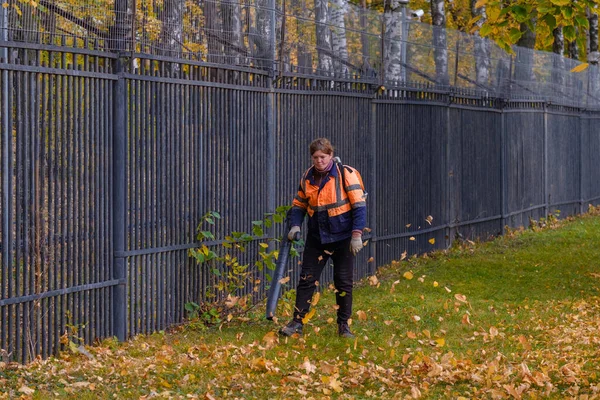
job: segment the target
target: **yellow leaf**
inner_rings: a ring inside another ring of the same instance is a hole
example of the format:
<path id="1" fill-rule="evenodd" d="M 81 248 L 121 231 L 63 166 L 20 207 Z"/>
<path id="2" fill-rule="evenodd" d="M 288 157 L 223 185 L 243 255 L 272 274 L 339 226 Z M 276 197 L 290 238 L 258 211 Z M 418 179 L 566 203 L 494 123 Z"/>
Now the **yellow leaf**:
<path id="1" fill-rule="evenodd" d="M 581 72 L 585 70 L 589 67 L 589 64 L 587 63 L 583 63 L 571 69 L 570 72 L 572 72 L 576 73 Z"/>
<path id="2" fill-rule="evenodd" d="M 421 332 L 425 335 L 423 336 L 427 337 L 429 339 L 431 338 L 431 334 L 429 330 L 426 329 Z"/>
<path id="3" fill-rule="evenodd" d="M 488 0 L 478 0 L 475 5 L 474 8 L 480 8 L 484 6 L 488 3 Z"/>
<path id="4" fill-rule="evenodd" d="M 320 291 L 319 293 L 318 291 L 314 293 L 311 301 L 311 305 L 313 306 L 317 305 L 320 299 Z"/>
<path id="5" fill-rule="evenodd" d="M 414 236 L 411 236 L 409 239 L 409 240 L 414 241 L 416 240 Z"/>
<path id="6" fill-rule="evenodd" d="M 269 245 L 267 243 L 261 242 L 263 243 L 259 243 L 259 246 L 263 248 L 268 248 Z"/>
<path id="7" fill-rule="evenodd" d="M 411 280 L 413 277 L 413 273 L 410 271 L 406 271 L 403 275 L 404 278 L 408 280 Z"/>
<path id="8" fill-rule="evenodd" d="M 8 8 L 9 7 L 9 3 L 6 2 L 2 4 L 3 9 L 4 8 Z"/>
<path id="9" fill-rule="evenodd" d="M 13 4 L 13 8 L 14 7 L 16 11 L 19 16 L 22 16 L 22 12 L 18 5 L 17 4 Z"/>
<path id="10" fill-rule="evenodd" d="M 373 262 L 374 261 L 374 257 L 370 257 L 367 261 L 369 263 Z"/>
<path id="11" fill-rule="evenodd" d="M 443 338 L 437 338 L 439 339 L 435 339 L 436 344 L 437 342 L 438 347 L 443 347 L 445 344 L 445 339 Z"/>
<path id="12" fill-rule="evenodd" d="M 433 245 L 434 243 L 435 245 L 435 238 L 432 238 L 428 240 L 429 243 Z"/>
<path id="13" fill-rule="evenodd" d="M 436 281 L 434 281 L 433 284 L 434 287 L 438 287 L 439 285 L 440 284 Z"/>
<path id="14" fill-rule="evenodd" d="M 313 307 L 305 316 L 302 320 L 303 325 L 304 324 L 307 324 L 314 315 L 315 315 L 316 311 Z"/>
<path id="15" fill-rule="evenodd" d="M 360 310 L 356 312 L 357 315 L 359 320 L 364 321 L 368 320 L 367 319 L 367 316 L 365 312 L 361 310 Z"/>

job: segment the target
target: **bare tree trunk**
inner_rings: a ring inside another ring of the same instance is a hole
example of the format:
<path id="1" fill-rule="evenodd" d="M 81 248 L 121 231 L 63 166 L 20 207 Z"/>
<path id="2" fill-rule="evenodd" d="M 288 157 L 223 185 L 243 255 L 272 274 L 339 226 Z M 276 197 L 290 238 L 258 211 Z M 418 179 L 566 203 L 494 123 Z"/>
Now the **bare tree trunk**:
<path id="1" fill-rule="evenodd" d="M 221 0 L 221 11 L 223 23 L 223 29 L 225 36 L 225 41 L 224 45 L 225 49 L 225 63 L 230 64 L 237 65 L 241 64 L 241 50 L 243 50 L 242 35 L 241 8 L 238 0 Z"/>
<path id="2" fill-rule="evenodd" d="M 299 73 L 308 74 L 313 73 L 312 64 L 312 56 L 303 38 L 310 34 L 304 26 L 301 19 L 296 19 L 296 36 L 300 39 L 296 42 L 295 46 L 297 53 L 297 69 Z M 292 0 L 291 6 L 294 14 L 298 15 L 303 18 L 308 18 L 305 0 Z"/>
<path id="3" fill-rule="evenodd" d="M 328 5 L 326 0 L 315 0 L 315 11 L 316 33 L 316 40 L 318 56 L 318 73 L 325 75 L 329 75 L 330 72 L 333 71 L 333 66 L 332 59 L 330 55 L 332 50 L 331 39 L 331 33 L 327 23 Z"/>
<path id="4" fill-rule="evenodd" d="M 527 23 L 522 23 L 520 28 L 521 28 L 522 35 L 516 45 L 521 48 L 517 50 L 517 54 L 516 58 L 514 75 L 516 81 L 530 82 L 534 80 L 533 69 L 533 51 L 535 44 L 536 36 L 534 31 L 532 31 Z M 535 16 L 532 19 L 532 24 L 535 25 Z"/>
<path id="5" fill-rule="evenodd" d="M 257 0 L 256 3 L 256 29 L 252 37 L 252 41 L 255 47 L 254 55 L 257 65 L 262 68 L 269 69 L 273 68 L 273 57 L 272 38 L 274 34 L 272 31 L 271 19 L 272 17 L 270 0 Z"/>
<path id="6" fill-rule="evenodd" d="M 569 52 L 569 58 L 576 60 L 580 59 L 579 58 L 579 47 L 576 39 L 570 42 L 568 48 Z M 576 26 L 575 31 L 575 36 L 577 37 L 579 29 Z"/>
<path id="7" fill-rule="evenodd" d="M 490 58 L 490 49 L 489 44 L 483 37 L 482 39 L 478 31 L 474 39 L 475 47 L 475 58 L 476 80 L 477 84 L 487 87 L 489 80 Z M 471 9 L 473 17 L 480 17 L 476 24 L 480 29 L 487 19 L 486 9 L 485 5 L 478 8 L 475 7 L 477 0 L 471 0 Z"/>
<path id="8" fill-rule="evenodd" d="M 366 0 L 361 0 L 361 5 L 359 17 L 359 20 L 361 31 L 362 62 L 361 69 L 362 73 L 369 77 L 375 73 L 371 65 L 370 60 L 370 47 L 369 40 L 368 36 L 366 32 L 367 28 L 367 19 L 366 15 L 367 11 Z"/>
<path id="9" fill-rule="evenodd" d="M 565 47 L 564 40 L 564 36 L 562 27 L 558 27 L 553 30 L 554 43 L 553 41 L 553 51 L 556 55 L 553 59 L 552 82 L 555 85 L 562 88 L 565 84 L 565 72 L 564 51 Z"/>
<path id="10" fill-rule="evenodd" d="M 589 49 L 588 54 L 595 52 L 598 52 L 598 15 L 591 12 L 588 8 L 589 34 Z"/>
<path id="11" fill-rule="evenodd" d="M 348 66 L 341 61 L 348 61 L 348 55 L 345 18 L 347 11 L 347 5 L 346 0 L 331 0 L 332 5 L 330 9 L 331 28 L 332 40 L 331 38 L 333 53 L 337 58 L 333 62 L 335 72 L 344 78 L 348 73 Z"/>
<path id="12" fill-rule="evenodd" d="M 400 7 L 397 0 L 392 0 L 386 3 L 383 17 L 385 25 L 384 61 L 385 80 L 396 83 L 400 82 L 402 69 L 401 61 L 402 41 L 402 36 L 401 13 L 398 11 Z"/>
<path id="13" fill-rule="evenodd" d="M 449 85 L 448 68 L 448 57 L 446 31 L 446 18 L 445 13 L 444 0 L 430 0 L 431 7 L 433 34 L 434 56 L 436 68 L 436 82 L 441 85 L 445 86 Z"/>

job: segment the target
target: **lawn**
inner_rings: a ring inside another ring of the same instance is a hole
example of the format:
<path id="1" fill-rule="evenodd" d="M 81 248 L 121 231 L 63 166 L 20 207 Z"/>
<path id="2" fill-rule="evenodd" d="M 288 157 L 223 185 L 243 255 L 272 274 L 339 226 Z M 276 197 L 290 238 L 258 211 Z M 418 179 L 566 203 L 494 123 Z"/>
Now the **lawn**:
<path id="1" fill-rule="evenodd" d="M 264 308 L 257 307 L 250 313 L 209 328 L 197 322 L 147 336 L 138 336 L 123 344 L 110 339 L 80 351 L 65 351 L 61 356 L 24 365 L 0 363 L 0 398 L 69 398 L 86 399 L 107 398 L 128 399 L 167 398 L 231 399 L 336 398 L 341 399 L 470 398 L 600 398 L 600 218 L 600 211 L 592 210 L 589 214 L 556 222 L 552 219 L 525 230 L 509 232 L 504 236 L 488 243 L 461 242 L 448 250 L 396 262 L 380 269 L 377 275 L 358 283 L 354 296 L 353 330 L 357 339 L 340 339 L 336 334 L 334 295 L 330 288 L 322 288 L 316 311 L 301 338 L 280 338 L 276 333 L 278 326 L 288 321 L 285 315 L 276 323 L 264 319 Z M 282 301 L 280 314 L 284 313 L 290 299 Z"/>

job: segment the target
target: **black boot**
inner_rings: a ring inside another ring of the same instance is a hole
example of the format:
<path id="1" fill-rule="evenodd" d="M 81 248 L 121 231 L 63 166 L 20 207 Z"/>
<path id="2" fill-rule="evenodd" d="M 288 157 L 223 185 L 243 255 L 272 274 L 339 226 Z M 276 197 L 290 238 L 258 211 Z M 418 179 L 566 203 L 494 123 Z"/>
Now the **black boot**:
<path id="1" fill-rule="evenodd" d="M 297 333 L 301 337 L 303 333 L 303 324 L 300 322 L 295 320 L 291 320 L 287 325 L 283 327 L 279 330 L 279 334 L 283 335 L 284 336 L 291 336 Z"/>
<path id="2" fill-rule="evenodd" d="M 351 332 L 347 322 L 340 322 L 342 323 L 338 323 L 338 333 L 340 337 L 349 338 L 355 338 L 355 335 Z"/>

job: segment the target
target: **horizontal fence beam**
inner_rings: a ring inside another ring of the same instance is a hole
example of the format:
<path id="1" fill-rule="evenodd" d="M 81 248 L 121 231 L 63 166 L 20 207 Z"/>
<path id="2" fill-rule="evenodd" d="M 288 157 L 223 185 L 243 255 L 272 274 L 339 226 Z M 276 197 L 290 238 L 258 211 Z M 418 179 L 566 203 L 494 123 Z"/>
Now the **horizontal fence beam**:
<path id="1" fill-rule="evenodd" d="M 125 282 L 122 280 L 116 280 L 112 280 L 89 284 L 70 287 L 67 288 L 54 290 L 41 293 L 9 298 L 7 299 L 0 299 L 0 306 L 5 306 L 36 301 L 41 299 L 75 293 L 110 287 L 112 287 Z"/>

